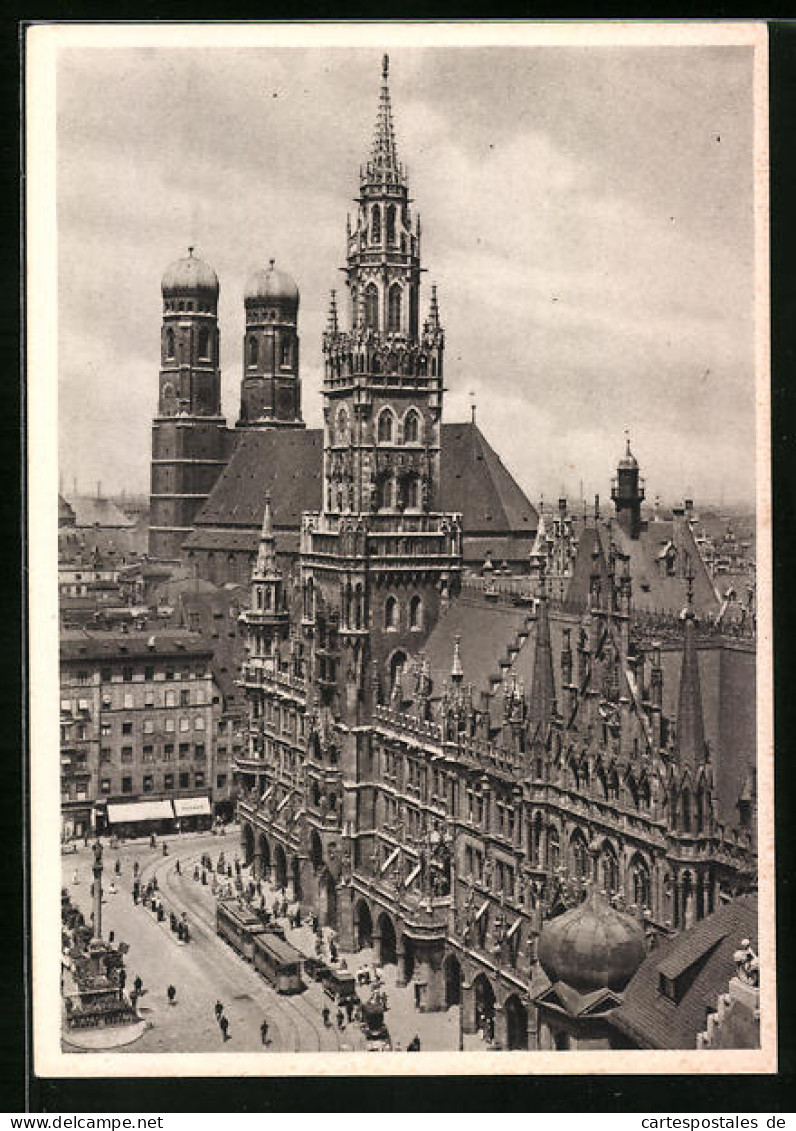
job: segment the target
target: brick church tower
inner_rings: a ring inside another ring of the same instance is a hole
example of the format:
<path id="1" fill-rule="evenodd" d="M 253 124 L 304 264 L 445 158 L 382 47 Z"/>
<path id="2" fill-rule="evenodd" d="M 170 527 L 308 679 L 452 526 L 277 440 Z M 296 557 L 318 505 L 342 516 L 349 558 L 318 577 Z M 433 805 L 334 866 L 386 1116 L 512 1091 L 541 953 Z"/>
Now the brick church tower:
<path id="1" fill-rule="evenodd" d="M 224 466 L 226 422 L 221 415 L 219 354 L 218 307 L 219 283 L 215 271 L 190 250 L 188 256 L 173 262 L 162 278 L 163 311 L 158 411 L 153 423 L 152 442 L 150 556 L 161 559 L 178 559 L 182 544 L 192 528 L 193 519 L 206 500 Z"/>
<path id="2" fill-rule="evenodd" d="M 299 343 L 297 327 L 299 292 L 296 283 L 287 273 L 276 268 L 272 259 L 267 269 L 255 271 L 247 282 L 244 296 L 245 314 L 245 328 L 243 346 L 243 375 L 241 385 L 240 417 L 236 426 L 242 428 L 305 427 L 301 417 L 301 388 L 299 376 Z"/>

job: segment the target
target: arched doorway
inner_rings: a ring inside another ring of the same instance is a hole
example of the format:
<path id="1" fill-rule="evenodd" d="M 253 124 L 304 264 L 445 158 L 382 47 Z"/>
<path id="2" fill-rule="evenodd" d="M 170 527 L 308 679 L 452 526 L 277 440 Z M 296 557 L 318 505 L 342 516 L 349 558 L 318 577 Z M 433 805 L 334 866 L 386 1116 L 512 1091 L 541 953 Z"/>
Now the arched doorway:
<path id="1" fill-rule="evenodd" d="M 385 912 L 378 917 L 378 927 L 380 940 L 379 945 L 379 961 L 381 965 L 397 964 L 397 944 L 395 928 L 391 919 Z"/>
<path id="2" fill-rule="evenodd" d="M 461 985 L 462 977 L 460 964 L 455 955 L 448 955 L 444 963 L 445 989 L 445 1000 L 447 1008 L 461 1003 Z"/>
<path id="3" fill-rule="evenodd" d="M 284 849 L 281 845 L 277 844 L 274 853 L 275 881 L 277 888 L 281 890 L 287 887 L 287 864 L 286 855 Z"/>
<path id="4" fill-rule="evenodd" d="M 511 1050 L 528 1049 L 528 1016 L 527 1011 L 517 995 L 512 995 L 506 1000 L 505 1007 L 507 1038 L 507 1048 Z"/>
<path id="5" fill-rule="evenodd" d="M 403 953 L 404 979 L 406 983 L 411 981 L 415 965 L 415 950 L 413 941 L 404 934 L 402 938 Z"/>
<path id="6" fill-rule="evenodd" d="M 291 876 L 293 884 L 294 894 L 294 899 L 300 902 L 303 898 L 302 894 L 301 871 L 299 858 L 294 855 L 291 860 Z"/>
<path id="7" fill-rule="evenodd" d="M 490 1040 L 494 1038 L 495 995 L 488 978 L 483 974 L 479 974 L 474 981 L 476 1027 L 481 1029 L 485 1039 Z"/>
<path id="8" fill-rule="evenodd" d="M 328 870 L 324 870 L 319 877 L 318 906 L 321 925 L 336 928 L 337 924 L 337 896 L 334 882 Z"/>
<path id="9" fill-rule="evenodd" d="M 271 855 L 270 846 L 268 841 L 264 834 L 261 834 L 259 838 L 260 868 L 260 876 L 270 880 L 271 873 Z"/>
<path id="10" fill-rule="evenodd" d="M 244 824 L 242 828 L 242 843 L 244 858 L 244 863 L 247 867 L 252 863 L 254 852 L 254 835 L 250 825 Z"/>
<path id="11" fill-rule="evenodd" d="M 365 900 L 360 900 L 357 904 L 355 910 L 355 941 L 356 949 L 359 950 L 373 945 L 373 924 L 370 910 Z"/>

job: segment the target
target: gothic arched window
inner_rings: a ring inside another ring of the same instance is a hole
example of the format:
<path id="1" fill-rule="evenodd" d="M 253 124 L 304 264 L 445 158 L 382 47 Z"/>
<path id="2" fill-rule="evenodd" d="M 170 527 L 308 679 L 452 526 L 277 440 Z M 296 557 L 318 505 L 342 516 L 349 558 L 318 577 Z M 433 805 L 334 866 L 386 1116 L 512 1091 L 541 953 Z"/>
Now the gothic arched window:
<path id="1" fill-rule="evenodd" d="M 395 283 L 390 288 L 388 302 L 388 331 L 393 332 L 399 332 L 401 328 L 402 289 L 399 283 Z"/>
<path id="2" fill-rule="evenodd" d="M 395 597 L 390 596 L 385 603 L 384 612 L 384 625 L 385 629 L 396 629 L 398 625 L 398 603 Z"/>
<path id="3" fill-rule="evenodd" d="M 420 486 L 418 476 L 410 476 L 406 482 L 406 507 L 412 509 L 417 509 L 420 504 Z"/>
<path id="4" fill-rule="evenodd" d="M 409 609 L 409 620 L 411 629 L 418 630 L 422 628 L 423 624 L 423 607 L 422 600 L 417 594 L 411 598 Z"/>
<path id="5" fill-rule="evenodd" d="M 371 282 L 365 289 L 365 324 L 367 329 L 378 330 L 379 326 L 379 295 L 377 286 Z"/>
<path id="6" fill-rule="evenodd" d="M 418 413 L 413 409 L 407 413 L 404 424 L 404 439 L 406 443 L 415 443 L 419 441 L 420 419 Z"/>
<path id="7" fill-rule="evenodd" d="M 381 243 L 381 211 L 379 205 L 374 205 L 372 209 L 371 218 L 371 237 L 373 243 Z"/>
<path id="8" fill-rule="evenodd" d="M 392 414 L 389 409 L 384 409 L 380 415 L 378 421 L 378 438 L 379 442 L 392 442 L 393 436 L 393 419 Z"/>
<path id="9" fill-rule="evenodd" d="M 249 366 L 256 366 L 258 359 L 258 342 L 256 337 L 253 336 L 249 338 L 248 347 L 248 362 Z"/>
<path id="10" fill-rule="evenodd" d="M 391 245 L 395 243 L 396 229 L 396 208 L 392 204 L 388 206 L 386 216 L 386 227 L 387 243 Z"/>
<path id="11" fill-rule="evenodd" d="M 199 333 L 198 340 L 198 356 L 203 359 L 208 359 L 210 356 L 210 336 L 207 328 L 202 328 Z"/>
<path id="12" fill-rule="evenodd" d="M 175 353 L 175 338 L 173 330 L 169 328 L 166 334 L 166 354 L 167 358 L 173 358 Z"/>

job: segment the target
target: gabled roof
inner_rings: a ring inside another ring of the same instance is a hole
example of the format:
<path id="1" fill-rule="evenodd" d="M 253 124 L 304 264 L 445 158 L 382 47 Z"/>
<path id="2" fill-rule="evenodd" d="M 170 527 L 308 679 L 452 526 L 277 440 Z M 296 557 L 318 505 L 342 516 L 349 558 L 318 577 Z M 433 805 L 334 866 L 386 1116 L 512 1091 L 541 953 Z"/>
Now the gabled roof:
<path id="1" fill-rule="evenodd" d="M 441 695 L 444 684 L 450 681 L 455 636 L 459 636 L 464 683 L 473 685 L 475 692 L 489 692 L 491 676 L 501 674 L 500 661 L 506 656 L 508 647 L 516 642 L 517 636 L 530 622 L 530 609 L 492 602 L 482 594 L 468 591 L 458 597 L 440 619 L 427 640 L 424 651 L 429 664 L 432 680 L 432 694 L 435 698 Z"/>
<path id="2" fill-rule="evenodd" d="M 319 429 L 267 429 L 243 432 L 227 465 L 195 521 L 196 527 L 253 527 L 259 532 L 262 523 L 266 491 L 271 490 L 273 519 L 275 527 L 298 527 L 302 512 L 306 510 L 317 510 L 321 507 L 323 432 Z"/>
<path id="3" fill-rule="evenodd" d="M 75 523 L 77 527 L 92 527 L 96 526 L 123 529 L 135 527 L 135 521 L 123 511 L 110 499 L 91 496 L 76 496 L 67 501 L 75 513 Z"/>
<path id="4" fill-rule="evenodd" d="M 581 535 L 572 577 L 565 599 L 565 610 L 573 612 L 582 612 L 588 608 L 592 569 L 599 571 L 603 593 L 607 592 L 610 545 L 612 540 L 618 552 L 628 557 L 632 588 L 632 604 L 636 610 L 663 613 L 679 614 L 686 605 L 687 583 L 683 576 L 666 576 L 660 557 L 668 547 L 677 555 L 687 555 L 694 570 L 694 610 L 698 616 L 719 612 L 719 602 L 711 579 L 689 526 L 686 520 L 649 522 L 637 539 L 631 539 L 616 521 L 605 521 L 584 528 Z"/>
<path id="5" fill-rule="evenodd" d="M 289 551 L 279 531 L 298 529 L 302 512 L 321 509 L 322 499 L 323 432 L 319 429 L 243 431 L 231 458 L 194 523 L 195 529 L 185 542 L 187 548 L 223 550 L 256 550 L 263 514 L 266 490 L 271 492 L 274 525 L 279 552 Z M 462 513 L 464 533 L 482 539 L 498 560 L 515 560 L 531 552 L 538 514 L 475 424 L 443 424 L 441 430 L 441 470 L 440 511 Z"/>
<path id="6" fill-rule="evenodd" d="M 611 1016 L 611 1023 L 632 1039 L 639 1047 L 681 1049 L 696 1047 L 697 1034 L 704 1031 L 708 1012 L 716 1009 L 718 996 L 726 991 L 735 971 L 733 956 L 743 938 L 749 937 L 755 947 L 758 932 L 757 895 L 751 894 L 737 898 L 680 935 L 662 942 L 645 960 L 626 988 L 623 1003 Z M 661 992 L 660 975 L 682 983 L 679 1000 L 674 1001 Z"/>
<path id="7" fill-rule="evenodd" d="M 600 1015 L 614 1009 L 622 1000 L 620 995 L 607 988 L 598 989 L 583 994 L 563 981 L 557 981 L 536 998 L 536 1003 L 562 1009 L 569 1016 L 575 1018 Z"/>

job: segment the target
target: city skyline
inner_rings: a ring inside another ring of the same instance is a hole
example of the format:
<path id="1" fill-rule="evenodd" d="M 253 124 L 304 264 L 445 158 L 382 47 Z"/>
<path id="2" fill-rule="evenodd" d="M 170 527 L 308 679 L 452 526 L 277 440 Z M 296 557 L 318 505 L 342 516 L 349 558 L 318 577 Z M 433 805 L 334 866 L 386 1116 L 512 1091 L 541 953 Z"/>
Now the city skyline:
<path id="1" fill-rule="evenodd" d="M 425 313 L 431 281 L 436 282 L 449 345 L 445 420 L 467 420 L 474 399 L 479 423 L 531 499 L 606 492 L 628 428 L 652 498 L 754 503 L 753 259 L 751 53 L 742 48 L 400 48 L 391 52 L 399 150 L 423 226 L 425 277 L 420 309 Z M 110 492 L 147 490 L 149 425 L 156 403 L 160 273 L 190 243 L 219 273 L 223 412 L 233 421 L 237 414 L 245 277 L 272 257 L 298 281 L 304 417 L 310 427 L 320 424 L 320 335 L 343 255 L 345 203 L 356 191 L 350 172 L 367 156 L 372 129 L 371 71 L 378 66 L 379 49 L 226 49 L 214 51 L 123 50 L 63 53 L 59 68 L 60 414 L 62 477 Z"/>

